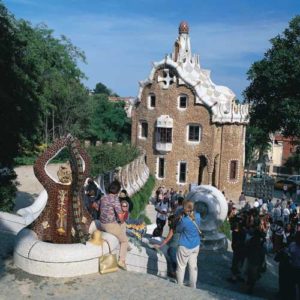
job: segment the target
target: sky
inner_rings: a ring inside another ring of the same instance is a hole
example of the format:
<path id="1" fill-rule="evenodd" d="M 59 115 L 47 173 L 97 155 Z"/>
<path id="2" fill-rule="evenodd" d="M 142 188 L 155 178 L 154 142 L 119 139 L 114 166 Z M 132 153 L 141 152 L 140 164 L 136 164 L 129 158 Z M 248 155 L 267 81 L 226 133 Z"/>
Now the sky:
<path id="1" fill-rule="evenodd" d="M 242 93 L 249 83 L 247 79 L 247 73 L 252 63 L 263 58 L 264 53 L 271 46 L 270 39 L 283 32 L 292 18 L 300 13 L 300 0 L 121 0 L 2 0 L 6 7 L 17 19 L 21 18 L 29 21 L 34 25 L 43 23 L 53 30 L 55 36 L 65 35 L 78 47 L 85 52 L 87 64 L 80 63 L 80 67 L 88 78 L 84 83 L 89 89 L 94 89 L 97 82 L 102 82 L 121 96 L 136 96 L 138 91 L 138 82 L 145 79 L 149 76 L 153 62 L 162 60 L 166 54 L 172 52 L 174 42 L 178 35 L 178 25 L 183 19 L 189 23 L 192 52 L 200 55 L 200 63 L 202 68 L 211 70 L 211 78 L 215 84 L 228 86 L 236 95 L 238 99 L 242 100 Z"/>

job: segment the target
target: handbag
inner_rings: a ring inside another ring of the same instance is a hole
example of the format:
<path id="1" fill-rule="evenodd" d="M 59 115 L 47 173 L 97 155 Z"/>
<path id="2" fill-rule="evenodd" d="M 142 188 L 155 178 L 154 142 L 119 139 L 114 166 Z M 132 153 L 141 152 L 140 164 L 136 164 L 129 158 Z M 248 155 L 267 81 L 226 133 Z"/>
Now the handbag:
<path id="1" fill-rule="evenodd" d="M 100 274 L 104 274 L 108 273 L 115 272 L 118 270 L 118 263 L 116 254 L 113 254 L 112 255 L 110 246 L 107 240 L 103 240 L 108 244 L 109 252 L 110 253 L 101 256 L 99 259 L 99 272 Z M 102 247 L 102 255 L 103 253 L 103 245 Z"/>

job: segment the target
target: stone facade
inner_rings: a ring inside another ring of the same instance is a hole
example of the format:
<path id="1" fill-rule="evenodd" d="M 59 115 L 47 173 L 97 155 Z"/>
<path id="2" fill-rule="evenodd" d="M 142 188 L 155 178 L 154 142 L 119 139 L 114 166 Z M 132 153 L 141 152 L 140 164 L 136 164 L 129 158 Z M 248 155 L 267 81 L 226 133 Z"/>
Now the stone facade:
<path id="1" fill-rule="evenodd" d="M 146 81 L 140 82 L 140 89 L 138 97 L 132 111 L 132 143 L 146 150 L 146 161 L 151 173 L 155 175 L 157 187 L 163 185 L 169 188 L 188 190 L 190 184 L 210 184 L 225 192 L 227 197 L 236 200 L 241 192 L 244 162 L 245 126 L 247 122 L 248 108 L 244 105 L 236 105 L 234 93 L 225 87 L 215 85 L 210 78 L 210 72 L 200 68 L 199 57 L 191 54 L 188 26 L 184 21 L 179 28 L 179 35 L 174 47 L 174 52 L 159 63 L 155 63 L 150 75 Z"/>

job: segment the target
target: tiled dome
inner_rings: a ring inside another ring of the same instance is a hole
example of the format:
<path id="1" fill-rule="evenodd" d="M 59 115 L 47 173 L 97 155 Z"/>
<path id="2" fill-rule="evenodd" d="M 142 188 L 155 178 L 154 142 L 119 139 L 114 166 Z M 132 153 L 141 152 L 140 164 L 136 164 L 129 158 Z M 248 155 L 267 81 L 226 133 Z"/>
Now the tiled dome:
<path id="1" fill-rule="evenodd" d="M 182 21 L 179 26 L 179 34 L 186 33 L 188 34 L 189 32 L 189 26 L 187 22 L 186 21 Z"/>

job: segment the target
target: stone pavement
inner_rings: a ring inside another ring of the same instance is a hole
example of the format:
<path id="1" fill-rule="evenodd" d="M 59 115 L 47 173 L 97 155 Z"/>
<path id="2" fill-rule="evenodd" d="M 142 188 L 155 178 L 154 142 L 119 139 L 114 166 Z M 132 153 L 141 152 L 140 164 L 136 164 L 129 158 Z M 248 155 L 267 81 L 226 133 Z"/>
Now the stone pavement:
<path id="1" fill-rule="evenodd" d="M 28 274 L 20 270 L 13 266 L 12 256 L 14 237 L 4 234 L 0 234 L 1 243 L 0 256 L 0 300 L 37 299 L 53 299 L 57 300 L 68 299 L 77 300 L 81 299 L 98 300 L 123 300 L 125 299 L 132 300 L 172 299 L 177 300 L 186 299 L 190 300 L 213 299 L 260 299 L 240 294 L 233 291 L 224 289 L 219 286 L 214 286 L 204 283 L 200 283 L 197 290 L 186 287 L 181 287 L 174 283 L 151 275 L 121 271 L 114 273 L 103 275 L 96 274 L 79 277 L 69 278 L 50 278 L 37 276 Z"/>
<path id="2" fill-rule="evenodd" d="M 0 300 L 37 299 L 70 299 L 74 300 L 81 299 L 96 300 L 109 299 L 141 299 L 145 300 L 150 299 L 255 299 L 254 295 L 263 299 L 275 299 L 278 279 L 277 274 L 277 267 L 272 258 L 268 258 L 268 270 L 258 282 L 252 297 L 248 296 L 243 293 L 244 289 L 243 285 L 239 284 L 234 285 L 227 282 L 226 279 L 230 274 L 230 267 L 232 254 L 230 250 L 215 252 L 207 252 L 201 251 L 199 257 L 199 277 L 196 290 L 186 287 L 181 287 L 167 279 L 163 279 L 152 275 L 121 271 L 116 273 L 103 275 L 95 274 L 86 276 L 70 278 L 50 278 L 37 276 L 28 274 L 17 268 L 13 265 L 12 257 L 14 241 L 15 237 L 7 234 L 0 233 Z M 23 170 L 19 170 L 18 174 L 25 174 L 27 178 L 24 182 L 24 176 L 18 177 L 21 183 L 20 188 L 19 200 L 23 200 L 25 204 L 27 199 L 21 198 L 25 195 L 32 200 L 32 194 L 38 193 L 41 188 L 31 172 L 28 166 Z M 153 205 L 149 205 L 146 209 L 146 213 L 150 219 L 155 220 L 155 211 Z M 167 227 L 165 233 L 167 233 Z"/>

